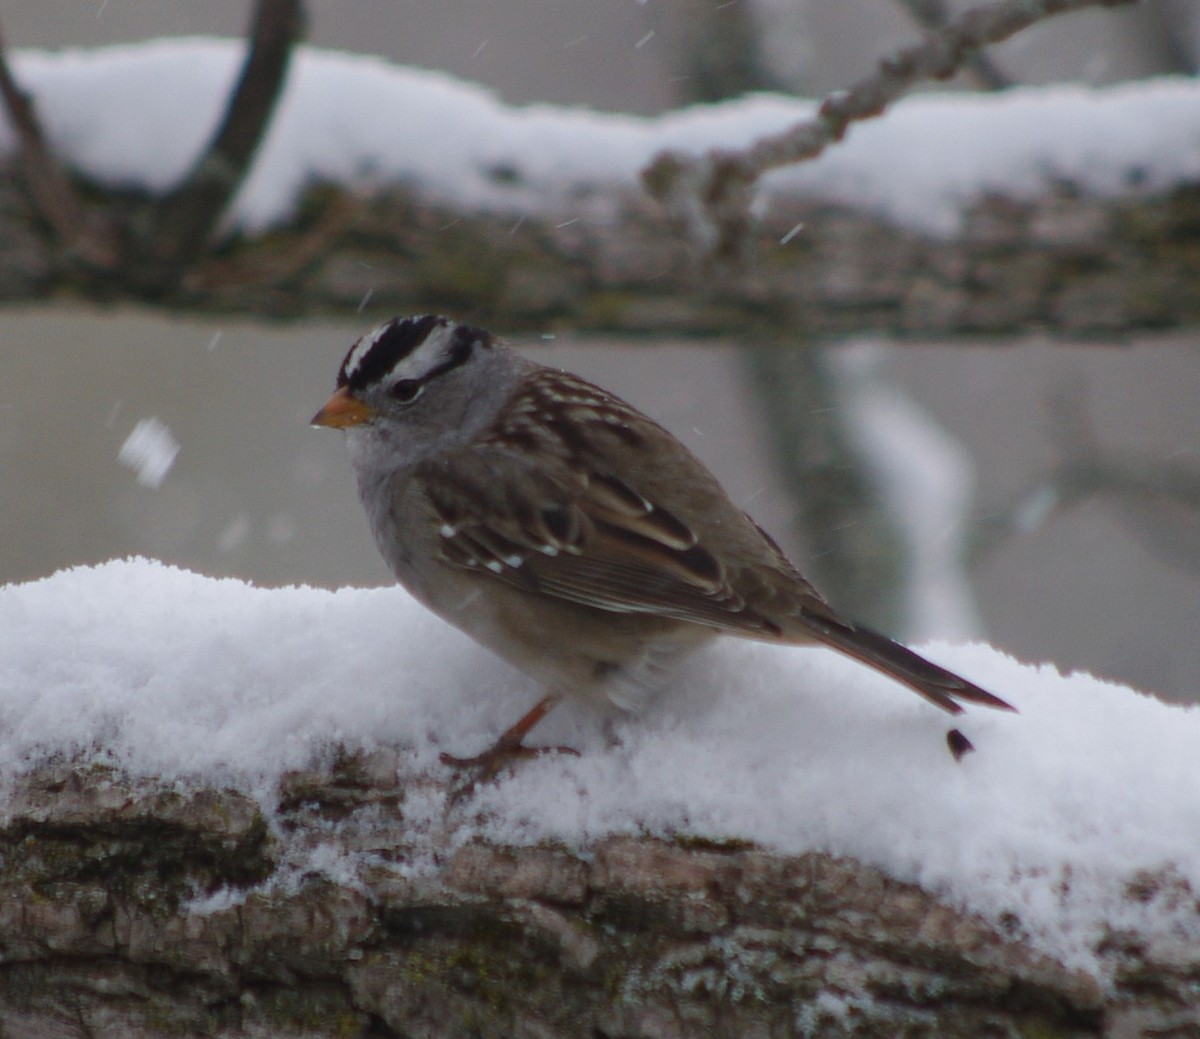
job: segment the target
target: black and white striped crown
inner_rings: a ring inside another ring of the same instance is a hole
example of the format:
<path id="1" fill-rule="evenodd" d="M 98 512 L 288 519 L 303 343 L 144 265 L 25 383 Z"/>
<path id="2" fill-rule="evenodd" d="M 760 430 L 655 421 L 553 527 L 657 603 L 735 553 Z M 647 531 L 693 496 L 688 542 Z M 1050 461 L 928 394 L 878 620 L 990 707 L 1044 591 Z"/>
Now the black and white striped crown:
<path id="1" fill-rule="evenodd" d="M 493 336 L 484 329 L 454 322 L 441 315 L 424 315 L 415 317 L 394 318 L 361 337 L 350 349 L 342 363 L 337 379 L 337 386 L 359 391 L 374 384 L 402 379 L 422 383 L 463 364 L 477 346 L 487 348 L 493 344 Z"/>

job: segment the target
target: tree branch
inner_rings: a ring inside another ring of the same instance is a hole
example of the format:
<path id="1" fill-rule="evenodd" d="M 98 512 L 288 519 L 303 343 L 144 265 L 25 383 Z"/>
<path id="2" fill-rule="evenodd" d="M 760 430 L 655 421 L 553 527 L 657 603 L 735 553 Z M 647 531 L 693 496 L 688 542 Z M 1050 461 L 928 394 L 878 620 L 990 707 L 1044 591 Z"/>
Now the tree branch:
<path id="1" fill-rule="evenodd" d="M 95 219 L 87 212 L 75 191 L 66 172 L 48 147 L 32 101 L 16 82 L 8 63 L 5 42 L 0 32 L 0 94 L 11 117 L 18 140 L 21 175 L 35 209 L 48 226 L 64 252 L 92 267 L 107 269 L 114 267 L 119 259 L 116 237 L 111 228 Z"/>
<path id="2" fill-rule="evenodd" d="M 746 250 L 751 188 L 767 171 L 814 158 L 845 135 L 852 123 L 880 116 L 889 105 L 924 80 L 949 78 L 981 47 L 1002 41 L 1045 18 L 1089 7 L 1123 5 L 1135 0 L 998 0 L 967 11 L 924 40 L 882 60 L 877 71 L 846 91 L 829 94 L 821 105 L 817 117 L 798 124 L 780 134 L 765 137 L 744 151 L 715 149 L 698 158 L 668 151 L 658 156 L 642 174 L 649 193 L 663 201 L 707 254 L 722 260 L 738 259 Z"/>
<path id="3" fill-rule="evenodd" d="M 1096 948 L 1112 984 L 1052 961 L 1020 938 L 865 865 L 819 852 L 787 856 L 745 844 L 612 836 L 581 850 L 549 845 L 501 846 L 478 841 L 447 849 L 437 865 L 413 868 L 424 835 L 413 833 L 406 798 L 444 795 L 429 779 L 407 775 L 397 751 L 343 757 L 333 767 L 285 776 L 271 826 L 258 802 L 235 790 L 129 778 L 106 768 L 52 764 L 13 780 L 0 836 L 6 867 L 0 878 L 0 1031 L 7 1035 L 101 1039 L 170 1033 L 237 1039 L 248 1035 L 302 1035 L 315 1039 L 468 1035 L 525 1039 L 589 1036 L 911 1036 L 1047 1035 L 1115 1039 L 1135 1035 L 1190 1035 L 1200 1003 L 1194 982 L 1200 961 L 1195 945 L 1115 928 Z M 1137 877 L 1126 898 L 1196 898 L 1183 879 L 1169 870 Z"/>
<path id="4" fill-rule="evenodd" d="M 944 0 L 896 0 L 922 28 L 929 32 L 940 32 L 953 17 Z M 985 52 L 976 51 L 966 56 L 965 69 L 981 88 L 988 90 L 1001 90 L 1013 85 L 1011 79 L 993 63 Z"/>
<path id="5" fill-rule="evenodd" d="M 250 163 L 267 128 L 285 78 L 293 47 L 303 30 L 302 0 L 260 0 L 252 23 L 249 50 L 238 82 L 231 96 L 222 125 L 184 182 L 156 206 L 143 248 L 147 261 L 138 277 L 149 289 L 172 289 L 206 247 L 214 227 L 248 171 Z"/>
<path id="6" fill-rule="evenodd" d="M 815 341 L 862 333 L 931 339 L 1021 334 L 1042 329 L 1057 337 L 1115 337 L 1200 323 L 1200 284 L 1195 279 L 1200 191 L 1185 182 L 1154 189 L 1137 179 L 1139 169 L 1155 167 L 1153 155 L 1112 155 L 1129 172 L 1125 194 L 1097 191 L 1084 173 L 1048 174 L 1040 196 L 983 186 L 975 198 L 956 193 L 957 224 L 950 238 L 881 214 L 878 207 L 799 188 L 774 191 L 769 210 L 752 225 L 761 262 L 724 273 L 718 287 L 695 277 L 694 248 L 671 226 L 669 213 L 627 178 L 560 186 L 557 202 L 520 209 L 483 207 L 467 199 L 450 199 L 399 171 L 364 198 L 353 186 L 313 185 L 291 224 L 233 238 L 211 259 L 204 238 L 235 185 L 229 181 L 207 200 L 189 249 L 203 258 L 179 272 L 181 238 L 169 236 L 160 249 L 139 246 L 166 206 L 124 190 L 92 184 L 87 205 L 112 215 L 137 263 L 97 273 L 66 262 L 18 175 L 0 176 L 0 302 L 67 294 L 91 300 L 165 300 L 175 306 L 273 316 L 360 313 L 369 295 L 369 316 L 415 307 L 452 310 L 514 329 L 566 324 L 581 330 L 746 336 L 791 341 L 798 326 Z M 255 135 L 236 132 L 232 110 L 215 142 L 235 138 L 244 162 Z M 511 177 L 515 192 L 543 183 L 516 163 Z"/>

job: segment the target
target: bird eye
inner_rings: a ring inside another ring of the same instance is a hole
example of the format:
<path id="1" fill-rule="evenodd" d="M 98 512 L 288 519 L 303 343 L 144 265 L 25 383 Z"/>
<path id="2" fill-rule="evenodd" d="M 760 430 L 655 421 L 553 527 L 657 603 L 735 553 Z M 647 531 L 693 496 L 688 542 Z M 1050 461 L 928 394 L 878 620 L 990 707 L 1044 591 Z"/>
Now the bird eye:
<path id="1" fill-rule="evenodd" d="M 417 399 L 423 391 L 424 385 L 416 380 L 400 380 L 394 384 L 390 391 L 392 396 L 401 403 L 409 403 Z"/>

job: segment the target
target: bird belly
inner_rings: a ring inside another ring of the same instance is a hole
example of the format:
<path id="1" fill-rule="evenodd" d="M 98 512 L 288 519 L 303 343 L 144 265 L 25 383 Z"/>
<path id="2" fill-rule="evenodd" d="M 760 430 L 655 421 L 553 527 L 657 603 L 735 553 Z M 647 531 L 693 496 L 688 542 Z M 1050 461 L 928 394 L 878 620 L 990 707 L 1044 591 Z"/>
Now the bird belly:
<path id="1" fill-rule="evenodd" d="M 610 703 L 625 711 L 640 712 L 669 681 L 679 662 L 717 634 L 700 626 L 648 614 L 616 613 L 563 601 L 547 601 L 544 597 L 493 581 L 485 575 L 454 573 L 451 578 L 426 583 L 424 589 L 410 588 L 430 609 L 551 691 L 565 695 Z M 440 590 L 433 596 L 421 593 L 435 586 Z"/>

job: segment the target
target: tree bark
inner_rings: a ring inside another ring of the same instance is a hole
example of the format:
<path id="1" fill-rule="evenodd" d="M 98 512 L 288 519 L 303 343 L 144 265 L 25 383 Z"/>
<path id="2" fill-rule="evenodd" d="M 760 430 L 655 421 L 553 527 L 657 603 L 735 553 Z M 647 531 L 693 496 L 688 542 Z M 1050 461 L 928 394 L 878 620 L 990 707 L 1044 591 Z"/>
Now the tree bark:
<path id="1" fill-rule="evenodd" d="M 582 850 L 550 845 L 499 847 L 480 842 L 449 848 L 424 869 L 414 868 L 416 849 L 430 839 L 407 830 L 403 804 L 414 778 L 398 779 L 396 754 L 344 758 L 333 769 L 286 776 L 271 817 L 242 792 L 130 779 L 99 767 L 47 766 L 16 782 L 0 839 L 0 1033 L 7 1037 L 271 1036 L 410 1037 L 926 1036 L 1033 1035 L 1078 1036 L 1191 1035 L 1200 1012 L 1196 986 L 1200 952 L 1128 934 L 1108 936 L 1103 954 L 1115 974 L 1111 989 L 1049 960 L 1018 939 L 862 864 L 817 852 L 791 857 L 739 843 L 611 837 Z M 315 851 L 332 869 L 305 871 Z"/>
<path id="2" fill-rule="evenodd" d="M 176 309 L 285 318 L 327 315 L 374 317 L 418 310 L 443 310 L 508 331 L 562 327 L 629 334 L 755 335 L 761 340 L 789 341 L 798 327 L 814 340 L 874 333 L 923 342 L 1044 332 L 1052 338 L 1127 337 L 1148 330 L 1188 326 L 1200 322 L 1200 187 L 1182 187 L 1159 197 L 1095 198 L 1061 185 L 1034 202 L 985 197 L 965 208 L 961 233 L 951 241 L 890 223 L 871 213 L 798 197 L 778 200 L 756 232 L 752 261 L 737 268 L 702 267 L 658 204 L 630 185 L 583 204 L 581 218 L 454 211 L 397 186 L 361 201 L 330 187 L 313 190 L 297 224 L 257 238 L 240 238 L 191 274 L 181 291 L 156 303 Z M 94 275 L 58 255 L 10 175 L 0 177 L 0 304 L 70 296 L 100 302 L 145 300 L 136 283 Z M 150 203 L 110 197 L 108 204 L 127 208 Z M 779 244 L 800 223 L 803 230 Z"/>

